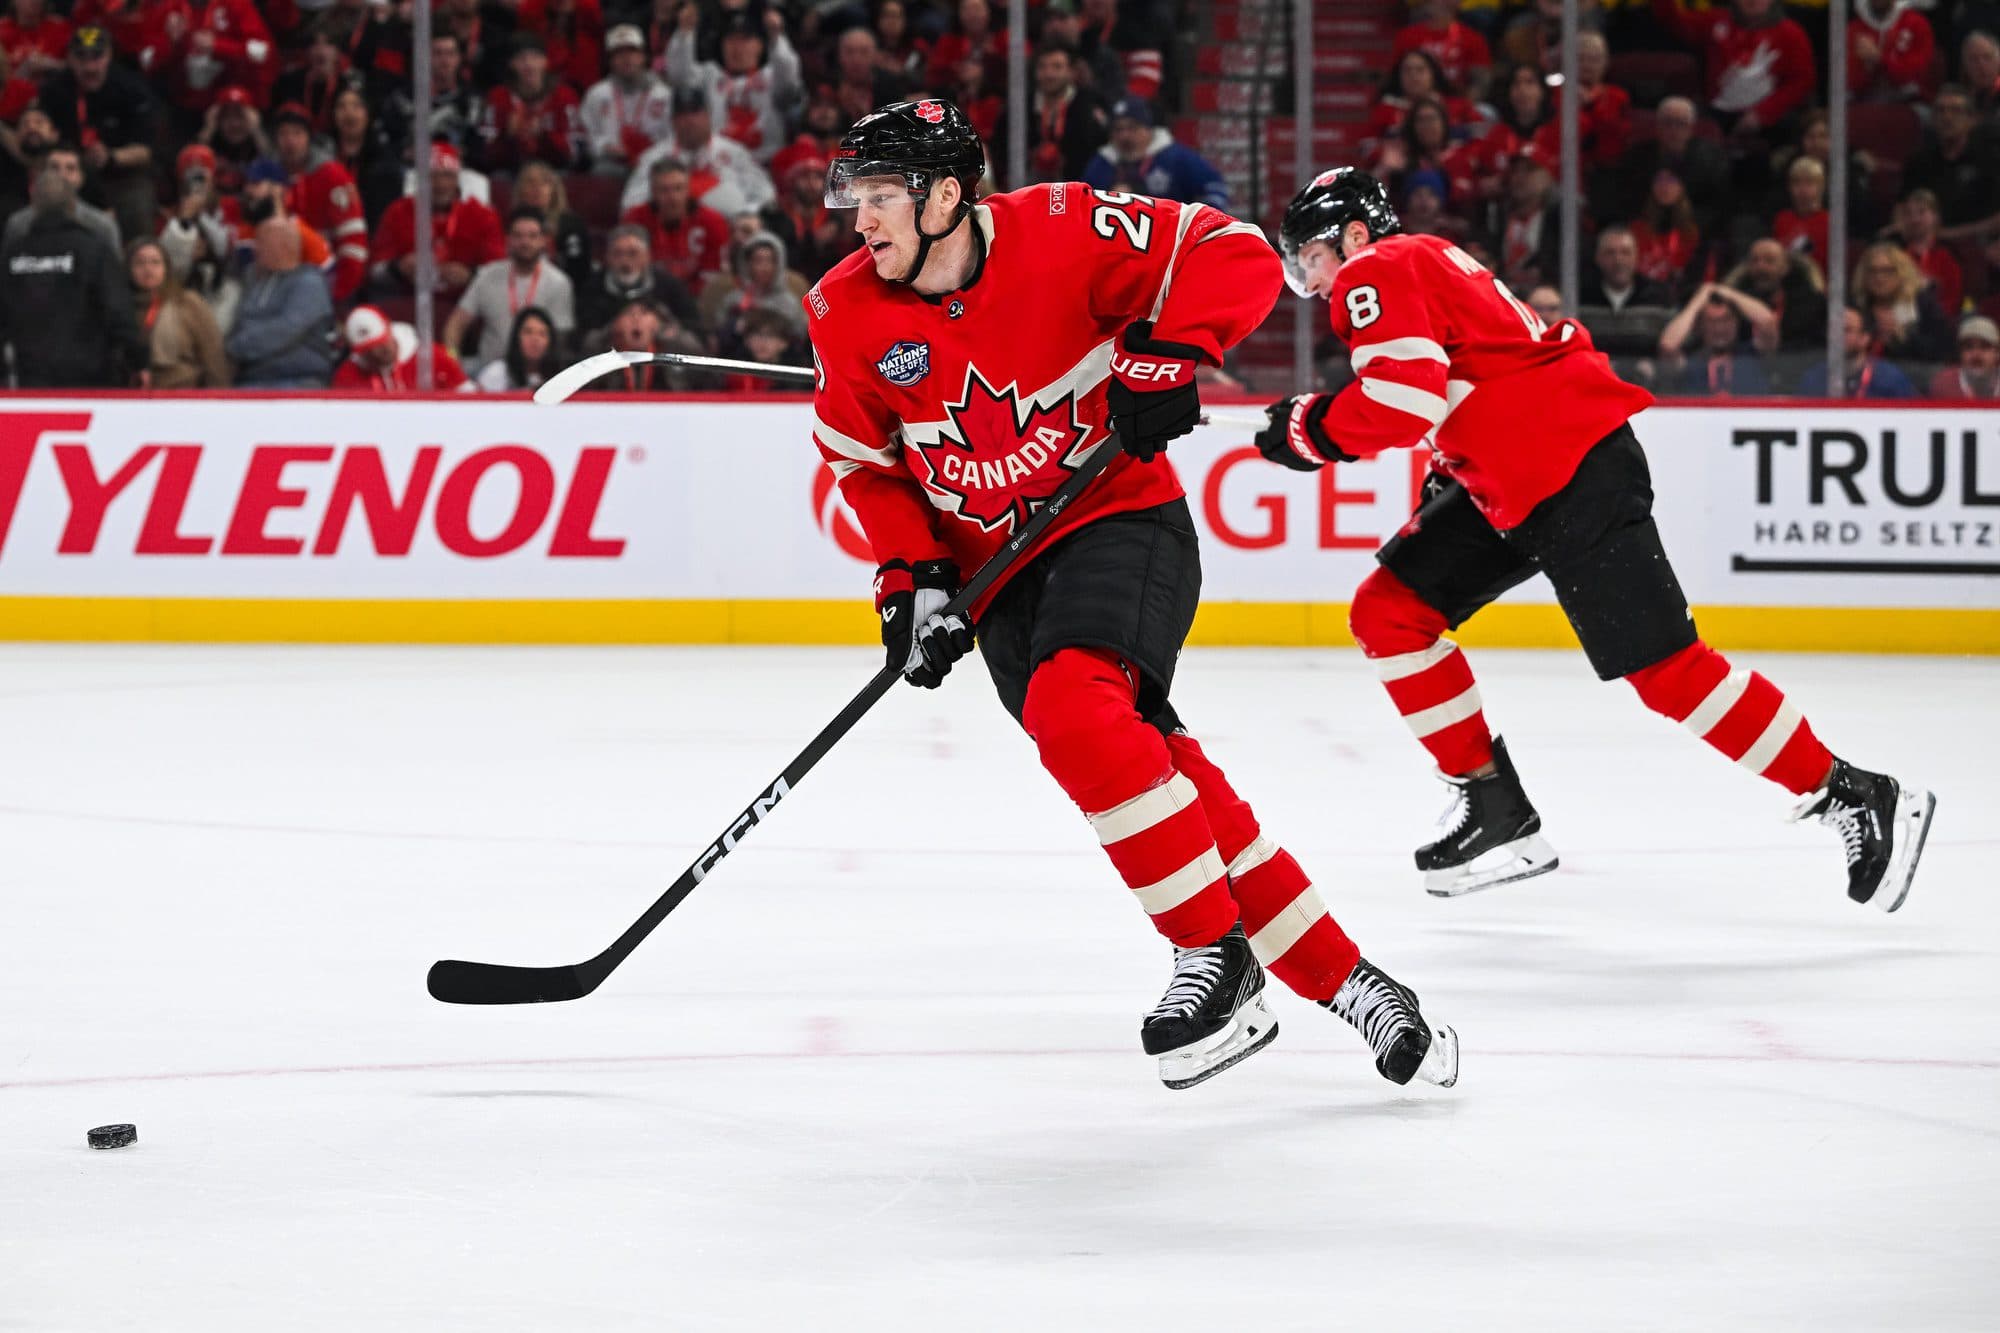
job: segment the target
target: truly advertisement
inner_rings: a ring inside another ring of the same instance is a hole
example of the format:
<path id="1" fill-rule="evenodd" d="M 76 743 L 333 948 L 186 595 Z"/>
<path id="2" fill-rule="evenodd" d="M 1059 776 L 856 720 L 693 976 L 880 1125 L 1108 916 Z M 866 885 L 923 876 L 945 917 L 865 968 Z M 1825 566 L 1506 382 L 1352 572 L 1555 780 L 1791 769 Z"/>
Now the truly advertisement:
<path id="1" fill-rule="evenodd" d="M 875 552 L 810 442 L 810 409 L 803 401 L 579 400 L 549 409 L 518 400 L 0 398 L 0 597 L 854 602 L 864 614 Z M 1797 409 L 1654 408 L 1636 423 L 1653 465 L 1660 530 L 1696 605 L 2000 608 L 2000 413 L 1939 408 L 1893 412 L 1800 405 Z M 1169 448 L 1203 539 L 1204 596 L 1212 602 L 1342 604 L 1374 566 L 1374 550 L 1406 521 L 1424 477 L 1425 457 L 1411 450 L 1302 475 L 1265 463 L 1242 428 L 1204 427 Z M 1547 583 L 1533 579 L 1506 600 L 1550 602 Z"/>
<path id="2" fill-rule="evenodd" d="M 2000 412 L 1987 409 L 1837 407 L 1806 403 L 1794 409 L 1653 410 L 1638 423 L 1654 463 L 1660 508 L 1683 530 L 1699 519 L 1699 552 L 1669 541 L 1678 561 L 1692 564 L 1707 599 L 1749 605 L 1818 605 L 1984 607 L 2000 606 Z M 1687 506 L 1697 496 L 1705 509 L 1697 516 Z"/>

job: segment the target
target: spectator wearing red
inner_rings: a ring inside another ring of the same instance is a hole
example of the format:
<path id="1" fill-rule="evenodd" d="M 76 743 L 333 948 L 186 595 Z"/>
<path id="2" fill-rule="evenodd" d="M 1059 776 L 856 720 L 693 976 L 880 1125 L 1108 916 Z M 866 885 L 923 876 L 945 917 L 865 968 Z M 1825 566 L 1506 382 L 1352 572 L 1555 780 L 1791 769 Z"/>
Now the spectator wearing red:
<path id="1" fill-rule="evenodd" d="M 771 165 L 779 187 L 779 198 L 760 212 L 763 227 L 782 240 L 793 268 L 809 282 L 816 282 L 842 258 L 861 244 L 850 217 L 827 209 L 824 204 L 824 185 L 828 161 L 811 138 L 802 137 L 775 156 Z"/>
<path id="2" fill-rule="evenodd" d="M 536 34 L 544 42 L 553 74 L 576 92 L 591 87 L 604 67 L 605 23 L 599 0 L 521 0 L 517 17 L 518 31 Z"/>
<path id="3" fill-rule="evenodd" d="M 487 172 L 511 171 L 530 160 L 543 160 L 562 170 L 580 163 L 582 132 L 579 100 L 576 92 L 555 76 L 541 38 L 525 33 L 515 40 L 508 82 L 492 89 L 479 130 L 482 166 Z"/>
<path id="4" fill-rule="evenodd" d="M 1415 21 L 1398 31 L 1391 53 L 1391 63 L 1397 63 L 1410 50 L 1420 50 L 1430 55 L 1440 68 L 1448 85 L 1478 95 L 1494 61 L 1486 39 L 1476 29 L 1458 20 L 1459 0 L 1422 0 L 1414 9 Z"/>
<path id="5" fill-rule="evenodd" d="M 1004 30 L 994 24 L 992 7 L 987 0 L 958 0 L 951 29 L 939 37 L 932 47 L 924 77 L 924 86 L 930 90 L 944 90 L 956 83 L 958 66 L 967 59 L 979 59 L 987 68 L 987 87 L 1004 86 L 1006 63 Z"/>
<path id="6" fill-rule="evenodd" d="M 1395 132 L 1412 106 L 1425 99 L 1436 99 L 1443 103 L 1452 124 L 1471 124 L 1477 115 L 1471 103 L 1455 94 L 1446 82 L 1436 59 L 1421 49 L 1405 52 L 1395 63 L 1371 112 L 1364 132 L 1365 142 L 1377 143 Z"/>
<path id="7" fill-rule="evenodd" d="M 276 50 L 269 31 L 252 0 L 166 0 L 148 11 L 151 30 L 138 59 L 142 70 L 165 89 L 168 100 L 184 113 L 202 115 L 226 86 L 245 86 L 264 96 L 271 87 L 277 71 Z"/>
<path id="8" fill-rule="evenodd" d="M 331 388 L 391 393 L 406 393 L 418 390 L 420 355 L 417 337 L 410 325 L 390 322 L 378 308 L 363 304 L 349 313 L 342 332 L 350 353 L 334 371 Z M 457 358 L 439 343 L 432 347 L 433 387 L 442 392 L 470 392 L 473 388 Z"/>
<path id="9" fill-rule="evenodd" d="M 247 168 L 258 159 L 273 156 L 274 151 L 264 130 L 261 115 L 249 91 L 239 86 L 222 89 L 206 114 L 197 141 L 210 148 L 217 158 L 217 190 L 224 195 L 233 195 L 241 190 Z"/>
<path id="10" fill-rule="evenodd" d="M 500 220 L 489 205 L 461 193 L 461 161 L 457 151 L 446 144 L 434 144 L 431 149 L 429 163 L 433 188 L 432 248 L 438 265 L 440 291 L 453 295 L 462 290 L 478 267 L 503 257 L 506 246 Z M 414 199 L 407 195 L 395 201 L 386 212 L 372 244 L 373 272 L 378 282 L 408 289 L 414 282 L 416 244 Z"/>
<path id="11" fill-rule="evenodd" d="M 49 14 L 46 0 L 11 0 L 8 14 L 0 19 L 0 50 L 4 50 L 17 77 L 38 81 L 62 69 L 73 31 L 71 23 L 60 17 Z"/>
<path id="12" fill-rule="evenodd" d="M 729 222 L 723 215 L 694 201 L 688 167 L 676 158 L 664 158 L 652 164 L 648 174 L 650 200 L 627 209 L 620 218 L 621 222 L 647 228 L 652 259 L 692 291 L 699 289 L 707 275 L 722 271 L 731 237 Z"/>
<path id="13" fill-rule="evenodd" d="M 280 75 L 273 86 L 272 101 L 274 105 L 295 104 L 307 111 L 314 135 L 327 135 L 332 130 L 332 104 L 350 69 L 347 55 L 329 26 L 322 25 L 315 28 L 308 48 L 304 65 Z"/>
<path id="14" fill-rule="evenodd" d="M 1703 237 L 1683 181 L 1673 170 L 1663 165 L 1656 170 L 1646 202 L 1630 229 L 1639 249 L 1637 270 L 1642 276 L 1664 284 L 1677 300 L 1691 288 L 1695 279 L 1705 277 L 1698 269 L 1703 249 Z"/>
<path id="15" fill-rule="evenodd" d="M 1434 98 L 1425 98 L 1412 105 L 1395 133 L 1384 137 L 1366 162 L 1367 171 L 1388 183 L 1392 198 L 1404 189 L 1403 177 L 1412 170 L 1435 170 L 1450 178 L 1446 160 L 1452 149 L 1450 125 L 1442 103 Z M 1467 181 L 1468 192 L 1473 182 Z"/>
<path id="16" fill-rule="evenodd" d="M 967 57 L 957 64 L 951 81 L 944 86 L 944 95 L 962 110 L 980 138 L 987 143 L 996 142 L 1004 128 L 1004 100 L 987 81 L 987 63 L 975 57 Z"/>
<path id="17" fill-rule="evenodd" d="M 1773 237 L 1790 251 L 1809 256 L 1824 274 L 1828 264 L 1830 212 L 1827 207 L 1827 188 L 1825 167 L 1816 158 L 1802 154 L 1792 162 L 1787 172 L 1788 207 L 1777 214 L 1773 226 Z"/>
<path id="18" fill-rule="evenodd" d="M 2000 400 L 2000 324 L 1982 315 L 1970 315 L 1959 323 L 1957 336 L 1958 364 L 1939 370 L 1929 384 L 1929 397 L 1952 400 Z"/>
<path id="19" fill-rule="evenodd" d="M 1779 0 L 1733 0 L 1730 9 L 1693 10 L 1685 7 L 1685 0 L 1653 0 L 1655 20 L 1679 39 L 1701 49 L 1707 73 L 1710 105 L 1731 122 L 1732 134 L 1749 134 L 1775 129 L 1805 105 L 1816 89 L 1817 80 L 1811 43 L 1803 27 L 1784 15 Z"/>
<path id="20" fill-rule="evenodd" d="M 695 59 L 697 8 L 691 3 L 682 10 L 679 27 L 664 54 L 665 74 L 676 90 L 699 89 L 708 97 L 711 117 L 724 136 L 743 146 L 760 162 L 766 162 L 785 143 L 785 114 L 803 92 L 798 55 L 786 37 L 782 14 L 775 8 L 764 11 L 762 32 L 747 13 L 730 14 L 723 25 L 720 63 Z"/>
<path id="21" fill-rule="evenodd" d="M 1933 91 L 1932 63 L 1937 49 L 1929 20 L 1920 11 L 1916 0 L 1856 0 L 1848 26 L 1848 93 L 1855 101 L 1926 101 Z"/>
<path id="22" fill-rule="evenodd" d="M 1143 5 L 1136 6 L 1134 11 L 1121 11 L 1120 0 L 1082 0 L 1079 18 L 1079 46 L 1087 64 L 1098 50 L 1108 50 L 1116 54 L 1124 77 L 1124 92 L 1153 101 L 1158 100 L 1165 76 L 1164 39 L 1146 19 Z M 1100 86 L 1096 90 L 1108 100 L 1117 100 L 1118 90 Z"/>
<path id="23" fill-rule="evenodd" d="M 671 88 L 647 68 L 648 56 L 645 37 L 637 25 L 625 24 L 612 29 L 606 40 L 609 74 L 591 86 L 581 102 L 580 117 L 596 170 L 623 176 L 647 149 L 667 136 L 671 127 Z"/>
<path id="24" fill-rule="evenodd" d="M 39 87 L 33 80 L 19 76 L 15 73 L 10 55 L 5 48 L 0 48 L 0 123 L 10 127 L 17 124 L 22 113 L 38 99 Z"/>
<path id="25" fill-rule="evenodd" d="M 70 10 L 70 22 L 74 27 L 93 26 L 104 28 L 111 37 L 115 51 L 129 61 L 137 61 L 149 38 L 152 19 L 146 0 L 79 0 Z"/>
<path id="26" fill-rule="evenodd" d="M 1940 307 L 1947 316 L 1956 318 L 1964 305 L 1964 285 L 1961 267 L 1951 249 L 1940 241 L 1940 217 L 1937 197 L 1931 190 L 1919 188 L 1909 193 L 1897 207 L 1896 235 L 1905 249 L 1931 284 Z"/>
<path id="27" fill-rule="evenodd" d="M 931 42 L 913 30 L 904 0 L 879 0 L 875 7 L 872 30 L 877 42 L 876 62 L 880 69 L 899 79 L 911 81 L 921 78 L 927 65 Z"/>
<path id="28" fill-rule="evenodd" d="M 333 297 L 337 305 L 355 296 L 368 273 L 369 243 L 363 202 L 357 183 L 344 167 L 315 145 L 310 113 L 294 102 L 279 107 L 272 115 L 272 135 L 275 154 L 288 175 L 286 202 L 288 209 L 330 240 L 334 253 Z"/>
<path id="29" fill-rule="evenodd" d="M 1614 167 L 1622 160 L 1632 133 L 1631 95 L 1623 88 L 1605 81 L 1610 59 L 1608 45 L 1601 33 L 1585 31 L 1578 36 L 1579 135 L 1584 170 Z M 1556 123 L 1559 136 L 1559 113 L 1565 90 L 1558 89 L 1551 103 L 1558 117 Z"/>

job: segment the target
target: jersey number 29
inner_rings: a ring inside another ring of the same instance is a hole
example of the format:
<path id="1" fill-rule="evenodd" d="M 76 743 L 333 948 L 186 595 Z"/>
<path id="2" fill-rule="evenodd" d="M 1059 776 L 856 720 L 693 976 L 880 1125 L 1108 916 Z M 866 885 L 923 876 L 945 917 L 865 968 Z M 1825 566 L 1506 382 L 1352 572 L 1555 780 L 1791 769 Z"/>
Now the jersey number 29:
<path id="1" fill-rule="evenodd" d="M 1143 253 L 1149 248 L 1153 217 L 1144 210 L 1138 196 L 1121 192 L 1093 191 L 1095 198 L 1101 201 L 1093 210 L 1091 219 L 1094 230 L 1107 240 L 1115 240 L 1121 232 L 1125 240 L 1136 250 Z"/>

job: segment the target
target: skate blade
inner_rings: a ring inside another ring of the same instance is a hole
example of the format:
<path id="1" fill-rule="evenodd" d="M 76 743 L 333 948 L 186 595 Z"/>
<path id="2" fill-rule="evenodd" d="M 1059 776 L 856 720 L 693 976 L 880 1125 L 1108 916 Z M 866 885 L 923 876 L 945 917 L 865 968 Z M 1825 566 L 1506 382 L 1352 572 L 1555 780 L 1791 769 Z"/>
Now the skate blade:
<path id="1" fill-rule="evenodd" d="M 1927 790 L 1904 788 L 1900 784 L 1892 856 L 1883 879 L 1870 901 L 1887 913 L 1895 912 L 1908 896 L 1934 814 L 1936 803 L 1935 795 Z"/>
<path id="2" fill-rule="evenodd" d="M 1226 1070 L 1269 1045 L 1278 1034 L 1278 1025 L 1261 992 L 1239 1007 L 1230 1026 L 1200 1041 L 1158 1056 L 1159 1075 L 1166 1088 L 1177 1090 L 1192 1087 Z"/>
<path id="3" fill-rule="evenodd" d="M 1413 1076 L 1413 1080 L 1429 1083 L 1441 1088 L 1449 1088 L 1455 1085 L 1458 1077 L 1459 1063 L 1458 1040 L 1454 1029 L 1447 1025 L 1435 1025 L 1432 1031 L 1432 1040 L 1424 1059 Z"/>
<path id="4" fill-rule="evenodd" d="M 1540 834 L 1532 834 L 1492 849 L 1461 866 L 1425 872 L 1425 891 L 1432 896 L 1453 897 L 1541 875 L 1557 868 L 1560 860 L 1553 848 Z"/>

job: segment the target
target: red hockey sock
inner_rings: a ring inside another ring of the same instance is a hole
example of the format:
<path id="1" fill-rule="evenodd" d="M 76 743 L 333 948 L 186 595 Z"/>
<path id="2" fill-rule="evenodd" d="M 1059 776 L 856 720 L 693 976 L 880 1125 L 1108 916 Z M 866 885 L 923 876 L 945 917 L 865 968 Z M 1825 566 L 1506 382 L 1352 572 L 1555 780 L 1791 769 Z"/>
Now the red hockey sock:
<path id="1" fill-rule="evenodd" d="M 1388 571 L 1378 567 L 1359 585 L 1350 609 L 1350 630 L 1373 664 L 1400 714 L 1446 775 L 1458 777 L 1476 770 L 1493 760 L 1491 735 L 1483 715 L 1481 698 L 1470 667 L 1454 642 L 1440 637 L 1447 627 L 1444 616 Z"/>
<path id="2" fill-rule="evenodd" d="M 1230 894 L 1227 873 L 1194 783 L 1174 768 L 1164 737 L 1137 715 L 1134 683 L 1116 656 L 1093 649 L 1065 648 L 1041 664 L 1030 678 L 1022 719 L 1048 771 L 1090 819 L 1115 867 L 1162 934 L 1182 948 L 1212 944 L 1238 920 L 1237 904 Z"/>
<path id="3" fill-rule="evenodd" d="M 1774 685 L 1757 672 L 1732 670 L 1723 656 L 1699 640 L 1672 656 L 1626 677 L 1647 706 L 1673 720 L 1749 770 L 1801 795 L 1818 790 L 1834 758 L 1816 737 L 1801 713 Z"/>
<path id="4" fill-rule="evenodd" d="M 1296 860 L 1261 833 L 1254 814 L 1192 737 L 1178 732 L 1167 738 L 1167 747 L 1179 772 L 1193 783 L 1228 868 L 1230 889 L 1237 903 L 1254 953 L 1275 977 L 1304 998 L 1316 1001 L 1331 998 L 1359 958 L 1358 950 L 1333 919 Z"/>

